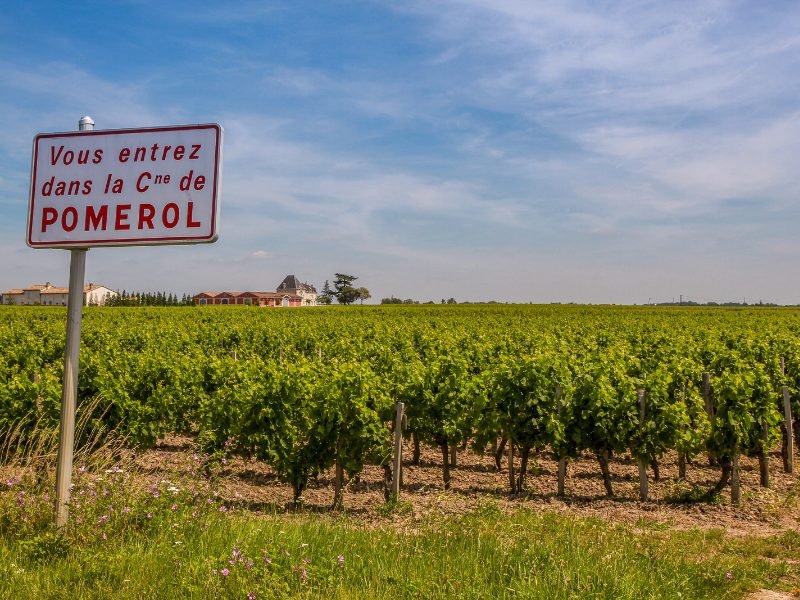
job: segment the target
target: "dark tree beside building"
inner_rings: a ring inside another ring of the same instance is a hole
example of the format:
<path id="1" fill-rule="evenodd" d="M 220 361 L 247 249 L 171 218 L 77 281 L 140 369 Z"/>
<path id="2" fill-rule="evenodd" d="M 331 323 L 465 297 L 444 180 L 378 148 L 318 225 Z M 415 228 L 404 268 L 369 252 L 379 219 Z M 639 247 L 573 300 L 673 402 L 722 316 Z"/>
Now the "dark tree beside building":
<path id="1" fill-rule="evenodd" d="M 358 279 L 358 277 L 346 274 L 335 273 L 334 286 L 335 290 L 334 294 L 338 302 L 344 305 L 348 305 L 359 299 L 359 292 L 353 285 L 354 281 Z"/>
<path id="2" fill-rule="evenodd" d="M 318 303 L 324 305 L 328 305 L 332 304 L 333 299 L 335 296 L 333 291 L 331 290 L 330 285 L 328 280 L 326 280 L 323 286 L 322 291 L 318 299 Z"/>

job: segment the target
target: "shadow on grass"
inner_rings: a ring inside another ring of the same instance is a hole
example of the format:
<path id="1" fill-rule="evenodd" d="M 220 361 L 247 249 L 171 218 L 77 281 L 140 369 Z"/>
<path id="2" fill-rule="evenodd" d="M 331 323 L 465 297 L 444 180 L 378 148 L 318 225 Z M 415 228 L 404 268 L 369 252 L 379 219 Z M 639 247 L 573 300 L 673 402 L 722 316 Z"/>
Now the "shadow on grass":
<path id="1" fill-rule="evenodd" d="M 336 514 L 361 516 L 369 514 L 369 509 L 362 507 L 346 507 L 347 496 L 345 494 L 345 508 L 341 509 L 335 509 L 329 504 L 322 505 L 316 504 L 303 503 L 298 506 L 294 506 L 293 502 L 282 503 L 257 500 L 239 501 L 238 504 L 241 509 L 251 512 L 274 515 L 285 514 Z"/>

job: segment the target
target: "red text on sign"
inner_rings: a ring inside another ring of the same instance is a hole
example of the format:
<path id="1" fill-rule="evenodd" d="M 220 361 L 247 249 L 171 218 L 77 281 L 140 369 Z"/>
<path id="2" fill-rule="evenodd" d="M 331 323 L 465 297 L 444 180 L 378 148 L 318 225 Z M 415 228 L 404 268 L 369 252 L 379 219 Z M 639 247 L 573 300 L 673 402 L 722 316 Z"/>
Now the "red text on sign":
<path id="1" fill-rule="evenodd" d="M 182 224 L 187 228 L 200 228 L 203 224 L 195 218 L 194 202 L 190 201 L 183 206 L 173 202 L 168 203 L 159 210 L 151 203 L 141 203 L 134 208 L 131 204 L 121 204 L 113 206 L 114 214 L 113 222 L 109 222 L 109 205 L 103 205 L 96 207 L 90 205 L 80 208 L 69 206 L 60 211 L 55 207 L 43 207 L 41 215 L 41 230 L 43 234 L 58 224 L 65 232 L 73 232 L 81 223 L 84 232 L 97 231 L 123 231 L 130 230 L 133 224 L 139 230 L 155 228 L 153 220 L 157 218 L 166 229 L 173 229 Z M 79 211 L 84 211 L 82 216 Z"/>
<path id="2" fill-rule="evenodd" d="M 181 144 L 174 147 L 170 145 L 159 146 L 157 142 L 149 147 L 143 146 L 134 148 L 126 147 L 122 148 L 119 152 L 118 157 L 119 162 L 124 163 L 128 162 L 132 155 L 133 162 L 158 161 L 164 161 L 171 159 L 178 161 L 183 160 L 185 157 L 189 160 L 197 160 L 200 158 L 199 154 L 202 144 L 192 144 L 188 156 L 186 156 L 187 148 Z"/>

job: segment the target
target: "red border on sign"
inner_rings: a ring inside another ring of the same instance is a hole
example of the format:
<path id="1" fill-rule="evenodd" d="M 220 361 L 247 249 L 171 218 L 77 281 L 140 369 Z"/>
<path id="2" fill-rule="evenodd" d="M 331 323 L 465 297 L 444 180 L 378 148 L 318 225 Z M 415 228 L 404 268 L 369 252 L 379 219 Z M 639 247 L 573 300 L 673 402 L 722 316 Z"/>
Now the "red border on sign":
<path id="1" fill-rule="evenodd" d="M 217 239 L 216 223 L 219 186 L 220 159 L 222 128 L 219 124 L 172 126 L 130 129 L 102 130 L 38 134 L 34 137 L 33 160 L 29 203 L 27 243 L 31 247 L 38 248 L 49 247 L 56 248 L 75 247 L 145 245 L 156 245 L 213 242 Z M 209 235 L 193 236 L 183 236 L 152 238 L 141 238 L 94 240 L 83 240 L 52 242 L 32 242 L 32 233 L 36 184 L 36 166 L 38 162 L 38 149 L 40 139 L 72 137 L 134 134 L 150 132 L 199 130 L 213 129 L 215 133 L 215 161 L 212 204 L 211 229 Z"/>

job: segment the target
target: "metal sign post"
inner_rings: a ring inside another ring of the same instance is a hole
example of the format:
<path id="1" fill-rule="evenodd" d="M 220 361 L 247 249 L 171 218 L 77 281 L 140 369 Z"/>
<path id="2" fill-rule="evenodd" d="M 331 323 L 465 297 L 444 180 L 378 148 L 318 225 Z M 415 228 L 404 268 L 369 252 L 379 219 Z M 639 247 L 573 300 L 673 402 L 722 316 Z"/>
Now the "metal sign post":
<path id="1" fill-rule="evenodd" d="M 87 248 L 76 248 L 71 250 L 69 286 L 67 309 L 67 323 L 59 441 L 57 460 L 56 483 L 55 522 L 57 530 L 67 525 L 73 460 L 77 391 L 79 368 L 79 359 L 83 301 L 83 294 Z M 79 131 L 94 130 L 94 122 L 88 115 L 79 120 Z"/>

